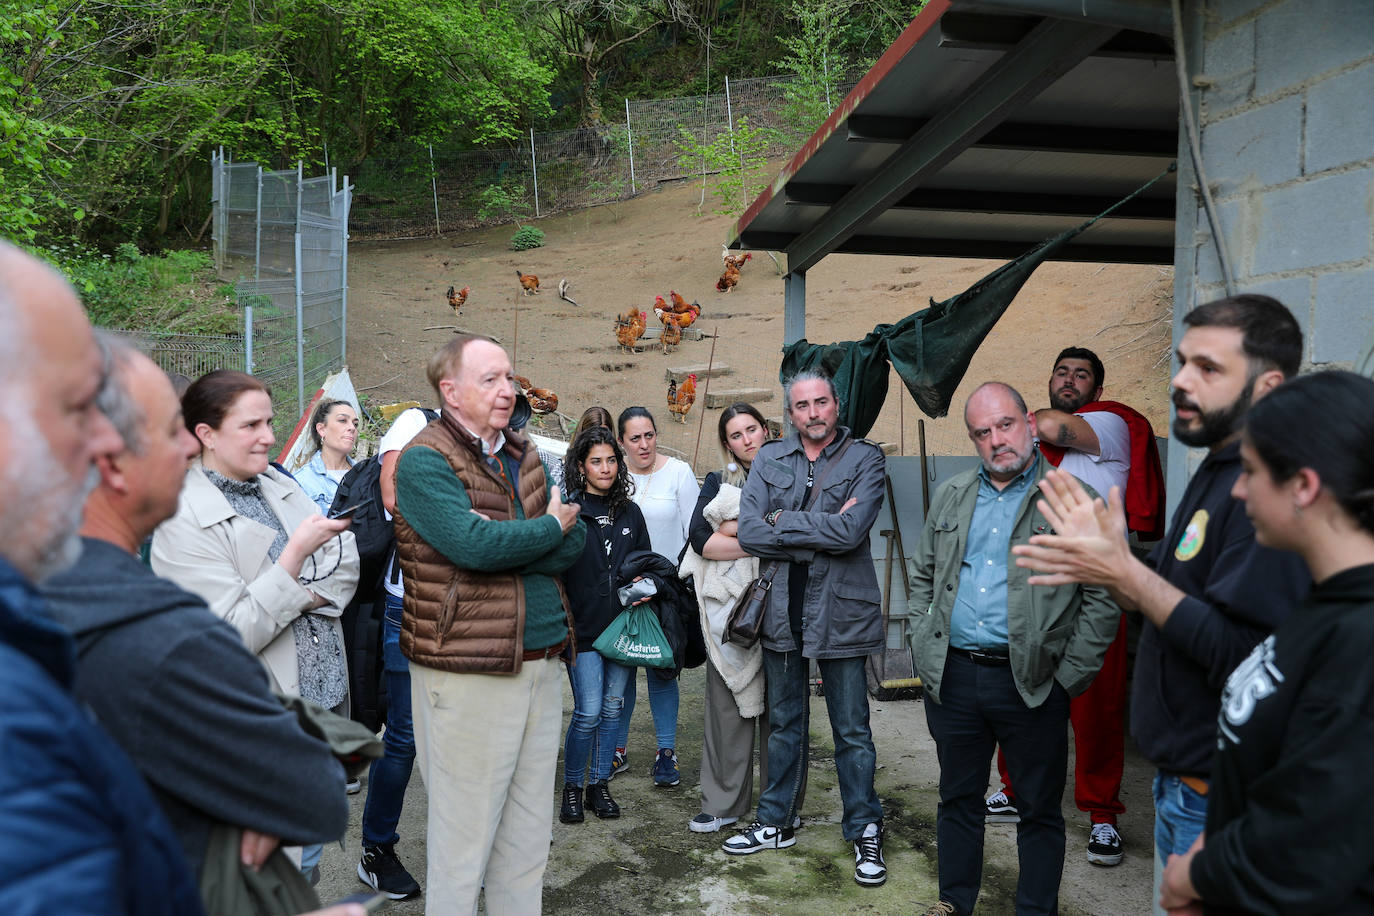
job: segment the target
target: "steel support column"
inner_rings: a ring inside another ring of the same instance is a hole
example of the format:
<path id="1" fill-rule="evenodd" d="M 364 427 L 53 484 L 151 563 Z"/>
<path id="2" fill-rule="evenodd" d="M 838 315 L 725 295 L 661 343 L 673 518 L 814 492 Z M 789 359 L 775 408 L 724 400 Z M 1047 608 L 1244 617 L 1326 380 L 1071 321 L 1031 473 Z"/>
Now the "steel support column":
<path id="1" fill-rule="evenodd" d="M 784 347 L 806 337 L 805 325 L 806 319 L 806 278 L 805 271 L 795 270 L 789 272 L 784 279 Z"/>

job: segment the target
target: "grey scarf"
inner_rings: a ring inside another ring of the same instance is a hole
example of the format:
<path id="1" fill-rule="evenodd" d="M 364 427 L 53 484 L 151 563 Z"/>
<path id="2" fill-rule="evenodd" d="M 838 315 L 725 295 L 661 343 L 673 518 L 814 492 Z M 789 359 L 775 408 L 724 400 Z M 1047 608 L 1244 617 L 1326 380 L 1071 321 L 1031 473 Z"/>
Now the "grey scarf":
<path id="1" fill-rule="evenodd" d="M 299 696 L 332 710 L 344 700 L 347 690 L 347 672 L 344 652 L 333 626 L 327 618 L 306 611 L 291 623 L 297 653 L 299 673 Z M 218 488 L 236 513 L 274 530 L 275 536 L 268 555 L 273 562 L 277 561 L 288 540 L 288 535 L 278 517 L 268 504 L 257 479 L 246 482 L 228 478 L 210 469 L 204 469 L 205 477 Z"/>

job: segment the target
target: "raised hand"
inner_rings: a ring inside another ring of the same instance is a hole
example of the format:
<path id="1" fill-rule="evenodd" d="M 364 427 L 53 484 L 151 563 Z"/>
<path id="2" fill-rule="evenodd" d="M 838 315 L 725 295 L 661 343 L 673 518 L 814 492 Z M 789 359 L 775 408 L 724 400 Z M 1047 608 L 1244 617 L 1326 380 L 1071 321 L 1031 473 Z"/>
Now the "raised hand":
<path id="1" fill-rule="evenodd" d="M 1044 496 L 1036 505 L 1057 533 L 1032 536 L 1028 545 L 1018 545 L 1011 548 L 1018 567 L 1030 569 L 1038 573 L 1028 578 L 1029 584 L 1051 586 L 1081 583 L 1111 585 L 1130 561 L 1125 518 L 1120 495 L 1115 486 L 1109 495 L 1110 505 L 1093 499 L 1078 481 L 1066 472 L 1055 470 L 1049 472 L 1039 485 Z"/>

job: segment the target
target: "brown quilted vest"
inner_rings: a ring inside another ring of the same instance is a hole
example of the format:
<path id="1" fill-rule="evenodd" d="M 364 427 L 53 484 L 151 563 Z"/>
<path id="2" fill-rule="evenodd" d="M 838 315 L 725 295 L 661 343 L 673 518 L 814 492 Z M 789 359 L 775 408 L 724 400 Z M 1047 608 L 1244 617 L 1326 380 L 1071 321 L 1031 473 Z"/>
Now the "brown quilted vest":
<path id="1" fill-rule="evenodd" d="M 413 530 L 398 509 L 394 517 L 398 559 L 404 576 L 404 613 L 400 644 L 403 654 L 413 662 L 439 670 L 462 673 L 515 674 L 521 669 L 525 616 L 524 582 L 517 572 L 477 572 L 457 567 Z M 502 478 L 485 462 L 479 441 L 466 432 L 444 412 L 411 440 L 405 448 L 428 447 L 443 455 L 462 482 L 473 508 L 494 521 L 516 519 L 514 504 Z M 518 496 L 526 519 L 545 515 L 548 503 L 545 473 L 536 449 L 522 435 L 506 430 L 506 449 L 519 459 Z M 558 582 L 569 626 L 573 624 L 566 595 Z"/>

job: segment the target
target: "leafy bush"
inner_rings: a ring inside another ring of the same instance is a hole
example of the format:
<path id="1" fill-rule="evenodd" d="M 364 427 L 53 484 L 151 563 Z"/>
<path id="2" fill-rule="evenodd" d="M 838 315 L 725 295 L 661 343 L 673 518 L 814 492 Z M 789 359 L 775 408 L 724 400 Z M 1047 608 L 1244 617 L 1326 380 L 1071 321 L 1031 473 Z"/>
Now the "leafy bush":
<path id="1" fill-rule="evenodd" d="M 739 217 L 750 202 L 770 182 L 766 153 L 772 142 L 773 133 L 765 128 L 751 126 L 746 117 L 741 117 L 733 132 L 722 131 L 706 144 L 700 143 L 691 131 L 679 125 L 681 135 L 677 145 L 681 167 L 688 172 L 700 170 L 713 176 L 712 193 L 717 199 L 716 214 Z"/>
<path id="2" fill-rule="evenodd" d="M 523 226 L 511 238 L 509 246 L 510 250 L 520 251 L 544 246 L 545 236 L 542 230 L 531 226 Z"/>
<path id="3" fill-rule="evenodd" d="M 214 334 L 241 333 L 243 320 L 234 306 L 233 288 L 216 280 L 209 256 L 198 251 L 170 251 L 158 256 L 144 256 L 133 242 L 124 242 L 111 255 L 74 243 L 50 246 L 35 253 L 45 257 L 66 276 L 78 292 L 93 323 L 108 328 Z"/>

